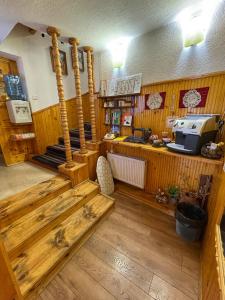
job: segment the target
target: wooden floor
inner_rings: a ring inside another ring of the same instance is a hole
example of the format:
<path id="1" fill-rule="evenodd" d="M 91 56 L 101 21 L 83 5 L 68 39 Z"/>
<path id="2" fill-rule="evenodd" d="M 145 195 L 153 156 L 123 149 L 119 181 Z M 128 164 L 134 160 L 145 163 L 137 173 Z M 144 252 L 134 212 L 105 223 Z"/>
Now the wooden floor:
<path id="1" fill-rule="evenodd" d="M 113 195 L 117 200 L 115 208 L 110 216 L 101 224 L 93 235 L 72 258 L 63 269 L 39 296 L 38 300 L 63 300 L 82 299 L 89 300 L 128 299 L 142 300 L 147 299 L 168 300 L 179 300 L 198 299 L 199 263 L 199 244 L 189 245 L 176 236 L 174 219 L 145 205 L 119 193 Z"/>

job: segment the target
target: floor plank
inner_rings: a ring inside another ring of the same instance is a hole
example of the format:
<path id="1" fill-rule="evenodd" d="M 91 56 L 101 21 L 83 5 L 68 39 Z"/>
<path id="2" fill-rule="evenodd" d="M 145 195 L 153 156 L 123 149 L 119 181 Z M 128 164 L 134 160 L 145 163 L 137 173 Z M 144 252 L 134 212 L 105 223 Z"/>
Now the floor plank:
<path id="1" fill-rule="evenodd" d="M 100 285 L 110 292 L 116 299 L 125 299 L 146 300 L 153 300 L 153 298 L 145 293 L 140 289 L 138 288 L 131 282 L 124 277 L 118 272 L 107 265 L 88 250 L 83 247 L 73 258 L 71 261 L 75 269 L 77 265 L 84 270 L 93 278 L 98 281 Z"/>
<path id="2" fill-rule="evenodd" d="M 48 287 L 41 295 L 38 300 L 47 300 L 45 299 L 52 300 L 75 300 L 82 299 L 82 295 L 73 287 L 73 290 L 69 288 L 69 286 L 58 276 L 56 276 L 51 282 L 48 286 Z"/>
<path id="3" fill-rule="evenodd" d="M 76 265 L 70 261 L 60 273 L 59 276 L 72 292 L 78 292 L 80 296 L 81 297 L 77 299 L 86 300 L 90 299 L 93 300 L 111 300 L 116 299 L 100 285 L 99 285 L 97 281 L 90 276 L 87 272 L 83 270 L 76 264 Z M 47 298 L 44 300 L 48 300 Z"/>
<path id="4" fill-rule="evenodd" d="M 111 267 L 113 268 L 133 283 L 147 293 L 148 293 L 153 276 L 153 273 L 149 271 L 142 266 L 133 261 L 129 258 L 114 248 L 109 244 L 97 236 L 93 236 L 86 242 L 85 247 L 95 255 Z"/>
<path id="5" fill-rule="evenodd" d="M 142 224 L 141 224 L 129 219 L 122 218 L 120 214 L 115 213 L 109 217 L 107 221 L 105 227 L 109 224 L 117 231 L 125 235 L 131 239 L 135 239 L 135 241 L 146 247 L 151 249 L 151 252 L 158 253 L 164 257 L 168 259 L 169 262 L 181 267 L 182 259 L 182 254 L 181 250 L 171 244 L 168 243 L 162 239 L 158 239 L 154 237 L 152 237 L 151 232 L 151 228 Z M 174 251 L 176 251 L 176 256 L 174 256 Z"/>
<path id="6" fill-rule="evenodd" d="M 168 283 L 160 278 L 158 276 L 154 275 L 151 285 L 149 294 L 155 299 L 160 300 L 192 300 L 188 296 L 183 293 Z"/>
<path id="7" fill-rule="evenodd" d="M 195 277 L 197 279 L 199 278 L 199 274 L 200 270 L 199 261 L 197 260 L 192 256 L 192 257 L 185 255 L 183 255 L 182 264 L 182 271 L 190 275 Z"/>
<path id="8" fill-rule="evenodd" d="M 96 233 L 98 235 L 120 251 L 143 266 L 148 268 L 152 272 L 156 273 L 160 277 L 179 289 L 184 290 L 188 294 L 192 295 L 192 299 L 196 299 L 198 291 L 198 282 L 191 276 L 181 271 L 181 266 L 179 267 L 173 264 L 160 253 L 152 252 L 150 248 L 145 247 L 134 239 L 131 239 L 125 235 L 120 232 L 114 231 L 110 224 L 106 221 Z M 174 253 L 175 258 L 177 253 Z"/>
<path id="9" fill-rule="evenodd" d="M 177 237 L 175 229 L 175 222 L 174 218 L 164 215 L 146 205 L 143 204 L 128 198 L 124 196 L 119 195 L 115 192 L 114 197 L 120 199 L 116 203 L 116 212 L 122 215 L 126 219 L 135 221 L 135 222 L 143 224 L 151 228 L 151 234 L 154 238 L 167 241 L 169 244 L 173 243 L 176 247 L 180 248 L 183 252 L 191 255 L 191 256 L 195 255 L 195 257 L 199 260 L 200 247 L 199 243 L 190 243 L 183 240 Z"/>

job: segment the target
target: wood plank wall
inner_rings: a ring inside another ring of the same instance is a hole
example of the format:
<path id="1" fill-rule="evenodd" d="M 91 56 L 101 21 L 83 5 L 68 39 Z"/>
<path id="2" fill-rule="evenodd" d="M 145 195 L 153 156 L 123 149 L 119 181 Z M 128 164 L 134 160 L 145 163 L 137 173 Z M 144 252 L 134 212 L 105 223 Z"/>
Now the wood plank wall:
<path id="1" fill-rule="evenodd" d="M 33 120 L 34 128 L 36 136 L 35 143 L 35 153 L 40 154 L 44 153 L 48 145 L 52 145 L 58 143 L 58 137 L 62 136 L 61 124 L 60 123 L 59 104 L 54 105 L 39 111 L 33 113 Z M 74 98 L 66 101 L 68 118 L 69 128 L 74 128 L 78 127 L 78 123 L 76 111 L 76 99 Z M 84 120 L 85 122 L 90 121 L 89 105 L 89 101 L 88 94 L 84 94 L 82 97 L 83 101 L 83 106 Z"/>
<path id="2" fill-rule="evenodd" d="M 202 114 L 210 113 L 213 114 L 222 114 L 225 110 L 225 73 L 216 73 L 209 75 L 203 76 L 199 78 L 192 78 L 155 84 L 144 86 L 142 90 L 142 94 L 147 94 L 150 92 L 166 92 L 165 109 L 155 112 L 148 110 L 144 111 L 143 113 L 139 113 L 135 119 L 135 126 L 142 126 L 144 127 L 148 124 L 150 124 L 154 132 L 158 134 L 165 130 L 168 131 L 165 127 L 166 123 L 166 117 L 171 115 L 171 108 L 173 105 L 173 100 L 174 102 L 175 111 L 174 114 L 176 116 L 185 116 L 189 111 L 185 108 L 179 108 L 179 102 L 180 90 L 187 90 L 197 88 L 205 87 L 209 87 L 209 91 L 206 106 L 202 108 L 198 108 L 192 109 L 191 113 Z"/>
<path id="3" fill-rule="evenodd" d="M 225 295 L 225 279 L 224 275 L 225 267 L 225 263 L 222 246 L 219 240 L 221 239 L 218 225 L 220 224 L 221 218 L 224 212 L 225 202 L 225 171 L 220 178 L 219 187 L 219 192 L 209 204 L 208 211 L 208 223 L 205 234 L 204 241 L 202 246 L 201 263 L 201 280 L 202 300 L 220 300 L 224 299 Z"/>
<path id="4" fill-rule="evenodd" d="M 33 131 L 33 125 L 15 125 L 10 122 L 7 110 L 5 99 L 4 97 L 0 97 L 0 153 L 2 150 L 3 157 L 6 165 L 11 165 L 23 161 L 27 159 L 29 154 L 33 152 L 33 141 L 31 140 L 15 142 L 9 140 L 11 134 L 18 133 L 24 133 Z M 0 68 L 4 74 L 13 74 L 17 75 L 18 71 L 16 61 L 15 61 L 0 57 Z"/>
<path id="5" fill-rule="evenodd" d="M 130 147 L 126 144 L 114 144 L 114 145 L 107 143 L 107 150 L 109 151 L 113 150 L 114 152 L 123 154 L 127 156 L 135 157 L 147 160 L 147 165 L 146 180 L 145 191 L 149 193 L 154 193 L 160 188 L 166 188 L 170 185 L 176 185 L 180 186 L 185 189 L 191 190 L 195 190 L 198 188 L 200 175 L 202 174 L 207 175 L 213 175 L 213 189 L 217 190 L 219 177 L 222 171 L 222 166 L 208 163 L 200 160 L 193 160 L 181 155 L 179 156 L 170 156 L 160 153 L 151 152 L 146 149 L 142 148 Z"/>
<path id="6" fill-rule="evenodd" d="M 187 109 L 183 108 L 179 108 L 179 100 L 180 90 L 186 90 L 196 88 L 205 87 L 209 87 L 209 92 L 206 104 L 206 106 L 202 108 L 196 108 L 192 110 L 192 113 L 203 114 L 207 113 L 220 114 L 224 113 L 225 109 L 225 72 L 221 72 L 217 73 L 214 73 L 191 78 L 160 82 L 147 85 L 142 87 L 142 95 L 148 94 L 152 92 L 166 92 L 165 108 L 154 111 L 146 110 L 139 112 L 137 107 L 135 111 L 134 124 L 135 127 L 150 127 L 153 131 L 153 133 L 161 135 L 162 131 L 171 131 L 166 128 L 166 118 L 172 115 L 171 109 L 173 105 L 175 109 L 174 114 L 176 116 L 183 116 L 187 113 Z M 104 110 L 105 109 L 101 108 L 101 136 L 103 137 L 106 131 L 106 127 L 104 125 Z M 126 128 L 122 130 L 122 135 L 131 134 L 131 131 Z"/>

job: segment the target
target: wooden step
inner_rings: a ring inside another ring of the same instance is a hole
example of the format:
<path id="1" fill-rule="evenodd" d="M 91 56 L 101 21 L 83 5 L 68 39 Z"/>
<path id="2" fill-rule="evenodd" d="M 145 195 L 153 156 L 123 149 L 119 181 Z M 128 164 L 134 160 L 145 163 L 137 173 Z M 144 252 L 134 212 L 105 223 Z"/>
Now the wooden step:
<path id="1" fill-rule="evenodd" d="M 5 199 L 0 201 L 0 229 L 17 219 L 50 200 L 54 198 L 60 194 L 71 188 L 71 181 L 63 176 L 56 176 L 48 180 L 40 183 L 32 187 Z"/>
<path id="2" fill-rule="evenodd" d="M 3 241 L 10 258 L 14 258 L 22 252 L 26 247 L 31 245 L 46 234 L 53 228 L 64 220 L 70 215 L 99 193 L 99 186 L 95 183 L 90 181 L 86 181 L 75 187 L 65 192 L 48 202 L 27 214 L 16 220 L 12 223 L 0 230 L 0 237 Z"/>
<path id="3" fill-rule="evenodd" d="M 46 235 L 12 261 L 12 267 L 20 287 L 22 295 L 25 297 L 29 296 L 34 290 L 39 289 L 48 281 L 52 274 L 54 274 L 65 263 L 65 259 L 71 255 L 93 229 L 93 227 L 102 217 L 113 206 L 114 202 L 112 198 L 99 194 L 98 194 L 86 204 L 53 229 Z"/>

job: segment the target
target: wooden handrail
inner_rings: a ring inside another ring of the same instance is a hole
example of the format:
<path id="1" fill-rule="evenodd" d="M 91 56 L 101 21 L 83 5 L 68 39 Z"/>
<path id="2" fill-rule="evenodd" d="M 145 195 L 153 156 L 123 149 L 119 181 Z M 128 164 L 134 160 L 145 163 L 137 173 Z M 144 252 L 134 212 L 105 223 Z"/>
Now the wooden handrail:
<path id="1" fill-rule="evenodd" d="M 69 41 L 72 47 L 73 68 L 74 72 L 75 83 L 76 95 L 76 107 L 78 119 L 79 132 L 80 146 L 80 153 L 83 154 L 87 153 L 88 151 L 86 148 L 85 140 L 84 125 L 83 111 L 82 104 L 81 88 L 80 75 L 79 65 L 78 54 L 78 47 L 79 43 L 78 39 L 74 38 L 70 38 Z"/>
<path id="2" fill-rule="evenodd" d="M 61 125 L 62 127 L 64 140 L 66 159 L 66 163 L 65 167 L 67 168 L 71 168 L 75 166 L 75 162 L 73 162 L 71 148 L 69 131 L 67 113 L 65 100 L 63 83 L 62 76 L 62 70 L 58 45 L 58 41 L 57 39 L 59 35 L 60 35 L 58 30 L 54 27 L 48 27 L 47 30 L 48 34 L 51 36 L 52 40 L 53 54 L 53 58 L 55 67 L 58 95 L 60 107 Z"/>

